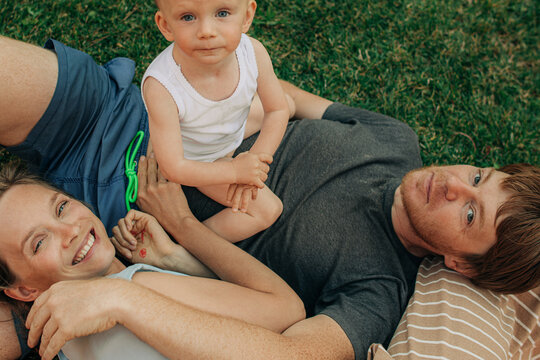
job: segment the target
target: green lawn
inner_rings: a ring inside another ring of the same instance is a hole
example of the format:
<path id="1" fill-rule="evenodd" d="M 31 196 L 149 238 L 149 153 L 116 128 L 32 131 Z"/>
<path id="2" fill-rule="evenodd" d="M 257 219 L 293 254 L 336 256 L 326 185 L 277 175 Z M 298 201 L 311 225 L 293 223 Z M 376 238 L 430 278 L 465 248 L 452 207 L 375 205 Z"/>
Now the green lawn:
<path id="1" fill-rule="evenodd" d="M 259 2 L 255 22 L 249 34 L 264 42 L 272 57 L 277 75 L 313 92 L 333 100 L 387 114 L 408 123 L 419 135 L 424 162 L 443 164 L 462 162 L 482 166 L 502 165 L 515 162 L 527 162 L 539 165 L 539 107 L 540 72 L 538 6 L 535 0 L 494 0 L 490 1 L 462 0 L 363 1 L 359 0 L 274 0 Z M 116 56 L 125 56 L 137 60 L 137 82 L 151 60 L 166 44 L 153 23 L 154 0 L 90 0 L 86 1 L 0 0 L 0 34 L 39 44 L 52 37 L 89 53 L 102 63 Z"/>

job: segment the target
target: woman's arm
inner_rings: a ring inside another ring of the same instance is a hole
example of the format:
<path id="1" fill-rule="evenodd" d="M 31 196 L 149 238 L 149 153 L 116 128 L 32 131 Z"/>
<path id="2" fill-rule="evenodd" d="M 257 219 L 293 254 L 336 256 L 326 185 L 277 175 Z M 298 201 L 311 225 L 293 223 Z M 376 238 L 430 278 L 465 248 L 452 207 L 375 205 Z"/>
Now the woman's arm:
<path id="1" fill-rule="evenodd" d="M 188 207 L 186 199 L 179 185 L 168 182 L 160 176 L 154 160 L 143 158 L 139 162 L 139 197 L 144 200 L 148 193 L 162 192 L 167 194 L 160 205 L 165 207 L 175 222 L 167 222 L 164 227 L 182 246 L 212 270 L 222 281 L 194 278 L 181 278 L 159 281 L 153 273 L 136 274 L 134 280 L 198 309 L 237 318 L 280 332 L 305 316 L 302 302 L 290 287 L 277 275 L 253 257 L 217 235 L 194 218 Z M 175 281 L 175 287 L 169 286 L 168 283 Z"/>
<path id="2" fill-rule="evenodd" d="M 196 277 L 187 277 L 155 272 L 144 272 L 136 273 L 133 280 L 196 309 L 239 319 L 276 331 L 281 332 L 293 323 L 299 320 L 303 313 L 301 301 L 282 279 L 249 255 L 218 236 L 187 213 L 187 217 L 178 221 L 175 226 L 179 237 L 198 244 L 201 254 L 210 262 L 209 266 L 223 276 L 227 276 L 229 281 L 207 280 Z M 180 245 L 173 243 L 152 215 L 132 210 L 120 221 L 118 226 L 113 229 L 114 238 L 137 242 L 137 246 L 130 254 L 135 261 L 162 267 L 175 259 L 179 249 L 185 251 Z M 169 184 L 162 178 L 162 182 L 173 189 L 173 197 L 187 205 L 177 194 L 181 194 L 179 186 Z M 179 268 L 186 265 L 179 263 Z M 220 259 L 219 264 L 214 259 Z"/>
<path id="3" fill-rule="evenodd" d="M 51 360 L 68 340 L 109 329 L 119 322 L 142 340 L 161 352 L 166 358 L 174 359 L 354 359 L 354 353 L 346 335 L 336 322 L 323 315 L 300 321 L 284 332 L 284 336 L 263 328 L 242 321 L 200 311 L 173 300 L 137 283 L 119 279 L 98 278 L 91 280 L 58 282 L 37 299 L 27 319 L 30 330 L 28 343 L 30 347 L 36 346 L 41 335 L 40 354 L 44 360 Z M 78 301 L 72 301 L 73 294 L 78 294 Z"/>

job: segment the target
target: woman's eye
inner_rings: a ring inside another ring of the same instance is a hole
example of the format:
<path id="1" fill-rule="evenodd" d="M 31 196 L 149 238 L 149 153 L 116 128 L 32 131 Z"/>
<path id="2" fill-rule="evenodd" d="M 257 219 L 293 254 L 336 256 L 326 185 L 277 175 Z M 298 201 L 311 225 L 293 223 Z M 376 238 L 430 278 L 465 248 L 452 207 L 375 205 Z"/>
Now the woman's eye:
<path id="1" fill-rule="evenodd" d="M 467 220 L 467 224 L 471 224 L 473 222 L 475 215 L 474 209 L 473 208 L 469 208 L 466 215 Z"/>
<path id="2" fill-rule="evenodd" d="M 220 11 L 217 13 L 217 17 L 226 17 L 230 14 L 228 13 L 230 12 L 224 10 Z"/>
<path id="3" fill-rule="evenodd" d="M 33 253 L 36 254 L 38 250 L 41 246 L 43 242 L 43 239 L 39 239 L 41 240 L 37 241 L 33 250 Z"/>
<path id="4" fill-rule="evenodd" d="M 66 199 L 65 201 L 61 202 L 58 208 L 57 212 L 58 216 L 61 216 L 64 210 L 64 209 L 68 202 Z"/>
<path id="5" fill-rule="evenodd" d="M 474 185 L 476 185 L 480 182 L 482 177 L 482 173 L 480 169 L 479 171 L 474 177 L 473 181 Z"/>
<path id="6" fill-rule="evenodd" d="M 190 22 L 188 21 L 193 21 L 195 19 L 194 16 L 190 14 L 186 14 L 181 17 L 182 20 L 186 21 Z"/>

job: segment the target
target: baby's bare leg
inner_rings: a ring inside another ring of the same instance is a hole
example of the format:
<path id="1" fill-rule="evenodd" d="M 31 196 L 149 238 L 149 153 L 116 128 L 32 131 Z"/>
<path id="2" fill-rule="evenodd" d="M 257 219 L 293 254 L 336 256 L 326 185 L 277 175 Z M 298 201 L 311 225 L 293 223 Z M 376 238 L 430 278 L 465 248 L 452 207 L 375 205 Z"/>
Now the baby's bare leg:
<path id="1" fill-rule="evenodd" d="M 15 145 L 24 141 L 31 130 L 39 120 L 48 106 L 55 90 L 58 74 L 58 64 L 56 56 L 53 52 L 27 43 L 0 36 L 0 110 L 0 144 L 7 146 Z"/>
<path id="2" fill-rule="evenodd" d="M 235 242 L 243 240 L 267 228 L 274 223 L 281 214 L 283 207 L 281 200 L 266 186 L 262 189 L 259 189 L 256 200 L 250 200 L 246 213 L 239 211 L 235 212 L 229 207 L 221 211 L 203 222 L 207 226 L 219 235 L 231 242 Z M 216 201 L 226 206 L 231 206 L 227 202 L 227 195 L 228 185 L 218 185 L 199 188 L 198 189 L 206 195 Z"/>

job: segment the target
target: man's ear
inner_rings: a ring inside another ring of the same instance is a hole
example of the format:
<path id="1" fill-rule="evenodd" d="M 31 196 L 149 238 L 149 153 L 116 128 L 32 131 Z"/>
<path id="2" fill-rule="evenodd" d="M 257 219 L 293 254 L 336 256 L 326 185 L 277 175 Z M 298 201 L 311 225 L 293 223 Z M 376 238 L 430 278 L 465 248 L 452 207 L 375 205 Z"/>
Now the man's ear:
<path id="1" fill-rule="evenodd" d="M 449 268 L 460 273 L 461 274 L 469 278 L 470 278 L 475 275 L 474 274 L 474 273 L 470 266 L 466 261 L 459 257 L 451 255 L 445 255 L 444 257 L 445 265 Z"/>
<path id="2" fill-rule="evenodd" d="M 6 289 L 4 289 L 4 293 L 8 296 L 14 299 L 25 302 L 30 302 L 34 300 L 43 292 L 39 290 L 34 288 L 29 288 L 25 286 L 20 285 L 16 285 Z"/>
<path id="3" fill-rule="evenodd" d="M 159 10 L 158 10 L 155 15 L 155 22 L 163 36 L 170 42 L 174 41 L 174 38 L 172 32 L 169 27 L 167 20 L 165 18 L 163 13 Z"/>
<path id="4" fill-rule="evenodd" d="M 246 12 L 246 14 L 244 22 L 242 26 L 242 31 L 243 33 L 247 33 L 253 21 L 255 13 L 257 6 L 257 4 L 255 0 L 249 0 Z"/>

